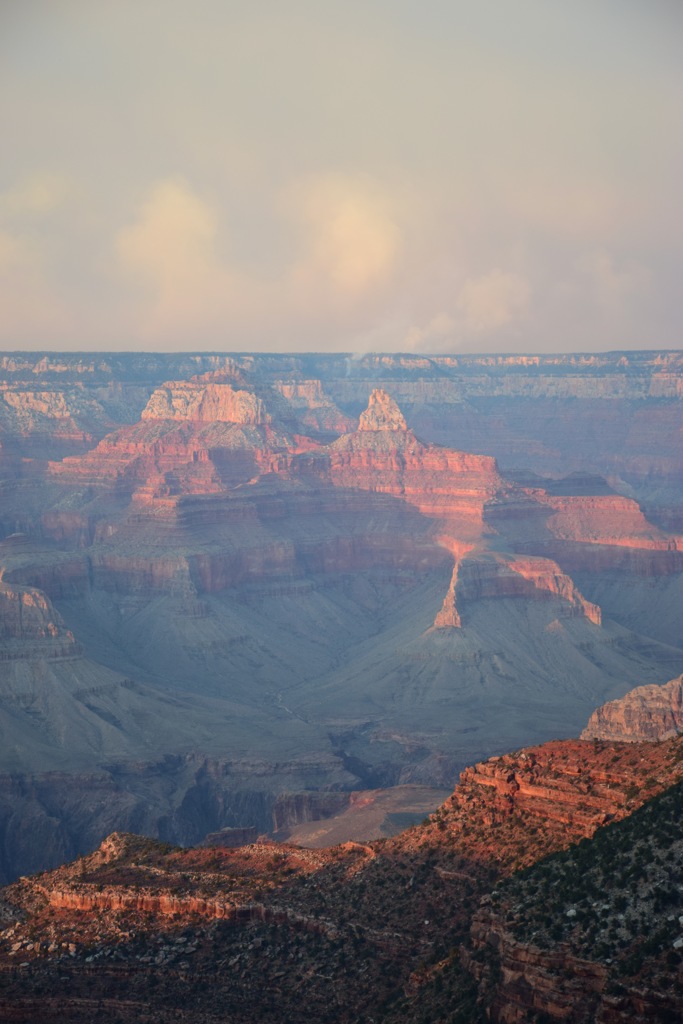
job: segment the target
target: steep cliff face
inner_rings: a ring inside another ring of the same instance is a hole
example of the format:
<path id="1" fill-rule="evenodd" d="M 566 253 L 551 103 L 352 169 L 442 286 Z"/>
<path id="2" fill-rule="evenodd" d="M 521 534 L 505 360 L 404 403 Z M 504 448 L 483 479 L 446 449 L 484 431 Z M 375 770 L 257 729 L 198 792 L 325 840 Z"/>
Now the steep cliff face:
<path id="1" fill-rule="evenodd" d="M 510 492 L 510 486 L 498 475 L 494 459 L 425 446 L 414 437 L 395 401 L 382 389 L 373 390 L 357 431 L 319 449 L 298 454 L 290 445 L 288 453 L 285 439 L 274 445 L 274 435 L 254 426 L 248 438 L 244 427 L 232 425 L 220 435 L 220 424 L 239 418 L 259 420 L 259 399 L 225 384 L 198 382 L 185 387 L 175 383 L 157 391 L 144 412 L 143 423 L 103 441 L 89 459 L 67 460 L 53 471 L 59 475 L 80 474 L 94 482 L 95 476 L 129 487 L 135 508 L 151 507 L 156 513 L 187 517 L 181 498 L 227 494 L 226 484 L 269 473 L 284 482 L 278 494 L 283 514 L 307 504 L 309 513 L 320 504 L 320 487 L 327 489 L 326 505 L 335 508 L 335 492 L 387 494 L 416 508 L 423 517 L 440 520 L 442 532 L 437 543 L 449 550 L 484 542 L 490 532 L 485 523 L 487 506 L 500 505 L 502 495 Z M 597 621 L 597 611 L 578 598 L 573 583 L 549 562 L 541 569 L 542 559 L 510 562 L 504 571 L 502 557 L 489 577 L 497 582 L 499 594 L 508 596 L 539 595 L 546 591 L 566 598 L 573 608 L 581 607 L 592 621 Z M 456 622 L 452 607 L 438 622 L 442 626 Z M 177 418 L 191 421 L 180 431 L 175 424 Z M 304 483 L 309 493 L 292 488 L 292 483 Z M 202 425 L 203 416 L 212 417 L 211 423 Z"/>
<path id="2" fill-rule="evenodd" d="M 68 365 L 64 367 L 65 380 L 60 380 L 61 374 L 52 372 L 40 363 L 25 372 L 6 370 L 4 378 L 0 382 L 0 439 L 3 451 L 3 462 L 8 466 L 8 457 L 37 460 L 56 459 L 86 452 L 101 438 L 121 424 L 135 422 L 149 396 L 149 388 L 143 383 L 111 379 L 84 384 L 83 374 L 70 374 Z M 31 466 L 18 460 L 12 467 L 14 478 L 22 477 Z"/>
<path id="3" fill-rule="evenodd" d="M 482 909 L 475 915 L 470 934 L 474 953 L 466 952 L 464 962 L 486 991 L 489 1019 L 497 1024 L 511 1024 L 530 1019 L 531 1014 L 542 1014 L 549 1020 L 581 1022 L 597 1021 L 596 1007 L 608 979 L 608 966 L 574 956 L 565 947 L 549 952 L 528 943 L 517 942 L 498 915 Z M 493 985 L 488 979 L 489 963 L 484 966 L 475 957 L 485 961 L 490 949 L 504 980 L 500 985 Z"/>
<path id="4" fill-rule="evenodd" d="M 661 686 L 651 685 L 639 687 L 631 691 L 622 698 L 605 704 L 594 712 L 581 738 L 619 741 L 623 742 L 662 741 L 683 732 L 683 675 Z"/>
<path id="5" fill-rule="evenodd" d="M 108 487 L 130 496 L 135 506 L 177 516 L 179 498 L 226 495 L 231 488 L 271 476 L 283 481 L 282 498 L 294 482 L 308 488 L 389 494 L 417 509 L 421 515 L 446 523 L 444 534 L 456 542 L 484 541 L 497 534 L 522 551 L 533 541 L 569 570 L 606 561 L 617 565 L 647 560 L 647 572 L 676 572 L 683 564 L 676 539 L 647 523 L 636 503 L 619 495 L 561 494 L 512 486 L 501 477 L 492 458 L 426 445 L 416 439 L 394 399 L 383 389 L 373 389 L 358 428 L 326 446 L 291 438 L 276 428 L 257 394 L 210 380 L 169 383 L 154 393 L 138 425 L 120 430 L 102 441 L 88 457 L 67 458 L 50 469 L 58 481 Z M 282 394 L 295 391 L 295 385 L 278 384 Z M 314 386 L 311 401 L 325 404 Z"/>
<path id="6" fill-rule="evenodd" d="M 289 441 L 268 427 L 222 421 L 190 421 L 149 418 L 134 426 L 122 429 L 103 439 L 95 449 L 83 456 L 67 458 L 48 467 L 53 480 L 76 486 L 88 485 L 99 488 L 116 488 L 119 493 L 140 500 L 146 488 L 152 495 L 157 481 L 166 482 L 178 493 L 199 494 L 206 493 L 205 481 L 211 481 L 211 492 L 225 492 L 226 487 L 248 482 L 255 476 L 270 471 L 277 462 L 276 454 L 288 450 Z"/>
<path id="7" fill-rule="evenodd" d="M 297 456 L 289 463 L 289 471 L 294 477 L 315 485 L 362 492 L 389 494 L 415 508 L 427 518 L 452 521 L 456 539 L 462 541 L 481 538 L 484 532 L 483 519 L 484 506 L 505 484 L 498 473 L 494 459 L 422 444 L 406 424 L 405 419 L 394 399 L 381 389 L 375 389 L 370 395 L 368 406 L 361 415 L 357 431 L 344 435 L 318 452 Z"/>
<path id="8" fill-rule="evenodd" d="M 485 516 L 488 525 L 503 536 L 519 551 L 529 551 L 532 545 L 560 563 L 567 572 L 594 572 L 626 571 L 639 576 L 658 576 L 679 573 L 683 567 L 683 545 L 679 536 L 668 533 L 649 522 L 635 500 L 613 493 L 599 493 L 608 489 L 603 478 L 572 474 L 563 480 L 546 482 L 546 490 L 522 485 L 501 495 L 487 505 Z M 535 526 L 532 542 L 529 527 L 533 522 Z"/>
<path id="9" fill-rule="evenodd" d="M 281 454 L 296 449 L 297 443 L 284 429 L 271 426 L 273 419 L 262 398 L 253 391 L 234 387 L 210 374 L 196 380 L 168 382 L 153 392 L 137 423 L 113 432 L 107 436 L 89 453 L 52 463 L 49 468 L 50 477 L 61 485 L 87 485 L 131 498 L 137 506 L 146 506 L 172 513 L 179 496 L 224 494 L 231 488 L 274 470 Z"/>
<path id="10" fill-rule="evenodd" d="M 476 602 L 484 599 L 520 597 L 542 600 L 558 597 L 565 603 L 564 608 L 566 616 L 582 616 L 596 625 L 601 624 L 601 612 L 598 606 L 587 601 L 580 593 L 571 578 L 554 562 L 546 558 L 530 557 L 514 557 L 488 553 L 475 556 L 468 556 L 460 563 L 457 587 L 457 597 L 462 602 Z"/>
<path id="11" fill-rule="evenodd" d="M 343 416 L 357 417 L 374 388 L 383 388 L 400 404 L 408 423 L 422 437 L 451 447 L 495 455 L 503 467 L 525 467 L 557 477 L 573 469 L 611 475 L 637 488 L 639 498 L 670 506 L 674 493 L 679 501 L 683 484 L 683 458 L 680 447 L 680 394 L 683 387 L 680 352 L 619 352 L 592 356 L 572 354 L 549 356 L 451 356 L 369 355 L 351 358 L 345 355 L 222 355 L 109 353 L 97 357 L 63 354 L 4 354 L 0 368 L 7 393 L 50 396 L 63 395 L 77 428 L 96 440 L 103 436 L 102 411 L 109 424 L 104 430 L 135 421 L 154 389 L 169 381 L 184 381 L 195 375 L 238 388 L 290 389 L 302 416 L 318 429 L 345 431 Z M 59 400 L 41 428 L 37 418 L 34 429 L 44 451 L 63 420 Z M 324 424 L 315 389 L 320 381 L 331 416 Z M 7 406 L 9 432 L 15 437 L 14 412 Z M 335 403 L 341 411 L 336 425 L 332 410 Z M 59 457 L 74 452 L 63 445 Z M 37 446 L 22 449 L 37 456 Z M 300 402 L 312 405 L 307 414 Z"/>
<path id="12" fill-rule="evenodd" d="M 648 523 L 636 502 L 620 495 L 594 495 L 558 496 L 547 494 L 540 499 L 552 511 L 547 523 L 547 528 L 557 539 L 596 544 L 608 544 L 664 550 L 675 549 L 675 540 Z"/>
<path id="13" fill-rule="evenodd" d="M 45 435 L 53 432 L 65 440 L 92 441 L 92 427 L 99 428 L 100 432 L 112 428 L 115 422 L 106 412 L 102 404 L 96 397 L 87 395 L 82 389 L 71 389 L 30 390 L 26 388 L 13 388 L 9 384 L 0 385 L 0 425 L 5 433 L 25 438 L 32 434 Z"/>

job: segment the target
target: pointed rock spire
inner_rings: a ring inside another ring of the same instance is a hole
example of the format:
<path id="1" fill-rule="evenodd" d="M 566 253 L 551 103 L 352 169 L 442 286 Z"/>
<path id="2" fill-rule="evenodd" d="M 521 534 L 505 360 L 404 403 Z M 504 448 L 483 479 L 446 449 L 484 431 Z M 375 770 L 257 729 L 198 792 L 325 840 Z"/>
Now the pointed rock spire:
<path id="1" fill-rule="evenodd" d="M 456 589 L 458 574 L 459 564 L 456 560 L 454 567 L 450 584 L 441 609 L 435 619 L 433 629 L 454 628 L 461 628 L 462 624 L 456 602 Z"/>
<path id="2" fill-rule="evenodd" d="M 374 389 L 370 395 L 367 409 L 361 414 L 359 424 L 359 431 L 388 431 L 392 430 L 407 431 L 407 425 L 404 417 L 394 399 L 382 389 Z"/>

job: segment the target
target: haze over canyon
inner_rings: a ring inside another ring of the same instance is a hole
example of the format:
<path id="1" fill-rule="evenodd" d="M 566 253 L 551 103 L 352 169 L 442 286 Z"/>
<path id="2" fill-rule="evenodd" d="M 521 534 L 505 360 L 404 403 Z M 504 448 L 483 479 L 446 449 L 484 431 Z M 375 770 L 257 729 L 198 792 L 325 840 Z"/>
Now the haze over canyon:
<path id="1" fill-rule="evenodd" d="M 674 352 L 534 357 L 267 355 L 4 354 L 0 362 L 1 515 L 0 878 L 44 868 L 91 849 L 115 828 L 189 844 L 226 825 L 274 832 L 337 811 L 351 792 L 414 783 L 449 790 L 459 769 L 478 759 L 527 744 L 579 733 L 596 707 L 640 685 L 665 683 L 683 668 L 682 413 L 683 356 Z"/>

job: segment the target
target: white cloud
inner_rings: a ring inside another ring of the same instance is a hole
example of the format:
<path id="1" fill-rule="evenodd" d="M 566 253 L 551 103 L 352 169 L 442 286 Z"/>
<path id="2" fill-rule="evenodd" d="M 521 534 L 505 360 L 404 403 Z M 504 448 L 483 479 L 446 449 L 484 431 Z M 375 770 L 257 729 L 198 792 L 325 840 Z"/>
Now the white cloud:
<path id="1" fill-rule="evenodd" d="M 366 181 L 338 175 L 328 175 L 314 179 L 297 189 L 295 204 L 309 231 L 309 250 L 300 269 L 308 275 L 328 280 L 335 289 L 351 295 L 361 293 L 385 281 L 395 268 L 401 247 L 401 232 L 391 212 L 389 200 L 376 186 Z"/>
<path id="2" fill-rule="evenodd" d="M 216 213 L 182 178 L 170 178 L 155 182 L 151 187 L 135 221 L 119 230 L 114 243 L 120 271 L 137 293 L 137 300 L 132 305 L 131 330 L 146 339 L 160 340 L 165 339 L 174 343 L 189 331 L 199 335 L 225 318 L 235 292 L 235 280 L 228 267 L 223 264 L 217 252 L 218 224 Z"/>
<path id="3" fill-rule="evenodd" d="M 116 250 L 122 265 L 125 269 L 163 294 L 198 286 L 203 287 L 216 270 L 216 260 L 213 247 L 216 235 L 216 221 L 209 206 L 199 198 L 182 179 L 166 179 L 153 185 L 135 223 L 125 227 L 119 232 L 116 241 Z"/>
<path id="4" fill-rule="evenodd" d="M 389 200 L 376 183 L 329 174 L 290 186 L 281 205 L 282 219 L 272 227 L 299 237 L 299 247 L 289 247 L 288 258 L 268 274 L 246 269 L 235 260 L 227 261 L 217 213 L 187 181 L 175 178 L 158 181 L 151 186 L 135 220 L 116 232 L 114 247 L 119 269 L 136 292 L 132 329 L 144 337 L 174 339 L 191 329 L 195 334 L 238 331 L 247 336 L 295 325 L 299 332 L 355 324 L 354 317 L 381 299 L 385 287 L 391 280 L 400 257 L 402 235 L 391 213 Z"/>

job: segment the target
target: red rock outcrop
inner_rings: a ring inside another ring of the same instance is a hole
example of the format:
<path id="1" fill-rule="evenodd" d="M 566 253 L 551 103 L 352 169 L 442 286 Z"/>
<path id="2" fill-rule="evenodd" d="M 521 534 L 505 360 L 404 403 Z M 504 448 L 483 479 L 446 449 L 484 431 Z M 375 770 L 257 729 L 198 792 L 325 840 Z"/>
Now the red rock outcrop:
<path id="1" fill-rule="evenodd" d="M 435 844 L 456 842 L 476 860 L 493 862 L 505 874 L 534 863 L 543 856 L 592 835 L 604 824 L 627 817 L 647 800 L 683 778 L 683 762 L 678 757 L 681 741 L 677 738 L 661 744 L 639 743 L 628 745 L 610 742 L 573 740 L 555 741 L 488 759 L 464 770 L 451 797 L 431 820 L 427 835 Z M 409 832 L 402 841 L 411 842 Z"/>
<path id="2" fill-rule="evenodd" d="M 165 892 L 155 892 L 139 886 L 128 888 L 123 886 L 111 887 L 98 887 L 77 883 L 67 888 L 52 888 L 42 887 L 50 908 L 62 911 L 74 911 L 87 915 L 106 913 L 122 913 L 147 914 L 163 918 L 197 918 L 228 921 L 244 925 L 253 922 L 280 925 L 285 924 L 292 928 L 318 934 L 334 934 L 335 929 L 318 920 L 284 910 L 274 910 L 261 904 L 248 901 L 230 902 L 223 899 L 214 899 L 198 896 L 183 896 Z"/>
<path id="3" fill-rule="evenodd" d="M 442 607 L 435 618 L 433 628 L 437 629 L 452 628 L 460 628 L 463 624 L 457 607 L 456 598 L 456 590 L 459 568 L 458 562 L 455 563 L 450 583 Z"/>
<path id="4" fill-rule="evenodd" d="M 460 564 L 457 586 L 457 597 L 462 601 L 476 601 L 487 598 L 524 597 L 537 599 L 560 598 L 565 604 L 566 614 L 583 616 L 598 626 L 601 621 L 601 608 L 583 598 L 571 578 L 554 562 L 546 558 L 518 556 L 514 557 L 491 553 L 467 556 Z"/>
<path id="5" fill-rule="evenodd" d="M 154 392 L 141 415 L 142 420 L 159 420 L 232 423 L 253 426 L 265 425 L 270 419 L 263 402 L 249 391 L 234 389 L 231 385 L 211 382 L 176 381 L 166 384 Z"/>
<path id="6" fill-rule="evenodd" d="M 24 437 L 34 435 L 54 434 L 65 440 L 84 442 L 92 441 L 92 434 L 88 427 L 99 428 L 99 432 L 113 428 L 115 423 L 107 414 L 95 396 L 88 395 L 78 388 L 36 390 L 0 382 L 0 424 L 6 432 Z"/>
<path id="7" fill-rule="evenodd" d="M 178 497 L 186 494 L 198 496 L 225 493 L 228 488 L 273 470 L 277 463 L 277 454 L 296 449 L 296 442 L 271 426 L 272 418 L 261 398 L 252 390 L 238 389 L 220 380 L 221 373 L 194 380 L 168 382 L 154 391 L 136 424 L 122 428 L 105 437 L 94 450 L 83 456 L 68 458 L 49 466 L 50 476 L 61 483 L 88 485 L 115 490 L 143 507 L 153 505 L 162 513 L 173 510 Z"/>
<path id="8" fill-rule="evenodd" d="M 518 547 L 528 545 L 529 523 L 543 519 L 543 528 L 535 533 L 535 541 L 565 567 L 605 557 L 613 561 L 612 549 L 620 548 L 620 560 L 647 550 L 648 566 L 655 556 L 673 572 L 682 558 L 675 540 L 648 524 L 635 502 L 617 495 L 554 496 L 543 491 L 512 487 L 500 476 L 493 458 L 423 444 L 414 436 L 393 397 L 381 388 L 373 389 L 357 429 L 326 446 L 303 444 L 276 431 L 262 401 L 255 393 L 212 379 L 168 383 L 155 391 L 143 412 L 141 422 L 106 437 L 90 455 L 51 466 L 55 479 L 111 487 L 131 497 L 133 506 L 159 516 L 180 516 L 179 499 L 225 496 L 236 484 L 252 483 L 270 473 L 284 482 L 281 498 L 285 500 L 292 481 L 319 490 L 386 494 L 405 502 L 427 518 L 439 520 L 444 535 L 455 543 L 484 544 L 496 533 Z M 570 606 L 596 623 L 600 613 L 580 596 L 569 579 L 549 560 L 543 570 L 540 558 L 509 560 L 488 576 L 508 596 L 550 593 L 565 598 Z M 326 399 L 317 381 L 291 383 L 277 382 L 281 398 L 326 409 Z M 454 582 L 438 625 L 455 624 L 457 597 Z M 309 503 L 318 500 L 317 494 L 308 494 Z"/>
<path id="9" fill-rule="evenodd" d="M 672 881 L 679 878 L 682 861 L 679 824 L 682 799 L 680 781 L 681 739 L 662 744 L 639 744 L 633 767 L 631 793 L 644 789 L 661 794 L 653 800 L 637 799 L 646 805 L 615 827 L 599 831 L 592 841 L 570 847 L 557 857 L 543 860 L 530 870 L 501 882 L 482 902 L 472 921 L 469 946 L 461 950 L 461 961 L 475 977 L 490 1020 L 499 1024 L 513 1024 L 543 1015 L 543 1019 L 574 1024 L 643 1024 L 681 1020 L 683 1005 L 679 948 L 683 945 L 680 891 Z M 668 783 L 662 778 L 667 759 L 674 770 Z M 657 782 L 643 774 L 655 768 Z"/>
<path id="10" fill-rule="evenodd" d="M 407 431 L 407 425 L 404 417 L 394 399 L 382 389 L 375 389 L 370 395 L 367 409 L 360 416 L 358 431 L 365 431 L 394 430 Z"/>
<path id="11" fill-rule="evenodd" d="M 132 427 L 124 428 L 104 438 L 92 452 L 80 457 L 72 457 L 50 465 L 49 472 L 54 479 L 67 484 L 113 489 L 143 505 L 150 504 L 152 499 L 179 495 L 225 493 L 228 488 L 273 470 L 278 462 L 279 453 L 290 450 L 290 442 L 267 425 L 255 425 L 224 420 L 186 421 L 179 418 L 161 420 L 149 417 Z M 244 415 L 259 414 L 248 409 Z"/>
<path id="12" fill-rule="evenodd" d="M 536 549 L 555 559 L 569 572 L 581 571 L 600 572 L 612 569 L 623 570 L 642 576 L 668 575 L 683 570 L 683 544 L 680 537 L 668 533 L 649 522 L 636 502 L 619 494 L 585 494 L 582 479 L 578 476 L 550 484 L 548 492 L 522 486 L 498 497 L 486 507 L 486 522 L 519 550 L 529 550 L 531 534 Z M 604 481 L 594 478 L 594 489 L 604 488 Z M 562 494 L 552 494 L 553 489 L 564 490 Z M 577 493 L 568 493 L 574 486 Z"/>
<path id="13" fill-rule="evenodd" d="M 558 539 L 586 543 L 640 547 L 653 550 L 676 550 L 676 540 L 647 522 L 641 510 L 635 501 L 617 494 L 605 495 L 578 495 L 556 496 L 550 494 L 540 497 L 541 503 L 553 511 L 546 522 L 547 529 Z"/>
<path id="14" fill-rule="evenodd" d="M 86 929 L 104 913 L 112 918 L 111 927 L 115 933 L 119 922 L 129 916 L 148 915 L 152 919 L 228 921 L 245 926 L 253 922 L 281 925 L 313 934 L 335 936 L 337 929 L 330 922 L 304 914 L 287 905 L 269 906 L 263 898 L 279 883 L 279 870 L 286 869 L 288 874 L 311 875 L 331 859 L 327 851 L 311 851 L 268 843 L 234 848 L 222 845 L 164 852 L 158 865 L 146 862 L 149 851 L 159 845 L 142 837 L 124 833 L 114 833 L 105 838 L 97 850 L 73 864 L 33 879 L 23 878 L 6 889 L 10 900 L 49 918 L 52 910 L 77 915 Z M 347 842 L 351 869 L 375 855 L 371 848 Z M 217 866 L 228 871 L 225 876 L 215 872 Z"/>
<path id="15" fill-rule="evenodd" d="M 505 484 L 498 472 L 494 459 L 422 444 L 406 426 L 405 419 L 395 401 L 384 391 L 376 389 L 371 394 L 367 410 L 362 413 L 358 430 L 342 437 L 311 455 L 296 455 L 289 463 L 289 472 L 297 478 L 337 488 L 391 495 L 402 500 L 429 518 L 452 521 L 456 539 L 461 542 L 482 537 L 484 506 Z"/>
<path id="16" fill-rule="evenodd" d="M 419 435 L 446 445 L 498 455 L 507 465 L 524 466 L 556 476 L 574 468 L 614 474 L 650 490 L 653 481 L 680 489 L 683 473 L 680 440 L 681 357 L 679 352 L 619 352 L 592 356 L 571 354 L 547 356 L 452 356 L 368 355 L 351 358 L 343 355 L 267 355 L 112 353 L 94 358 L 68 354 L 31 356 L 22 353 L 4 354 L 0 367 L 8 390 L 16 392 L 61 393 L 100 403 L 111 428 L 136 419 L 153 389 L 168 381 L 204 375 L 215 382 L 227 381 L 236 387 L 291 385 L 321 379 L 326 395 L 347 413 L 379 386 L 390 391 Z M 79 428 L 97 439 L 103 435 L 95 417 L 88 412 L 76 417 Z M 42 445 L 49 439 L 49 427 L 40 430 Z"/>
<path id="17" fill-rule="evenodd" d="M 683 733 L 683 675 L 667 683 L 660 686 L 648 685 L 636 688 L 621 698 L 603 705 L 594 712 L 581 736 L 584 740 L 595 739 L 625 742 L 660 741 Z"/>

